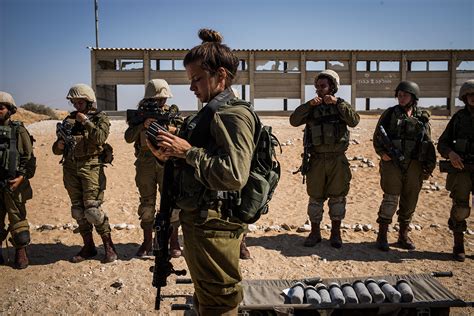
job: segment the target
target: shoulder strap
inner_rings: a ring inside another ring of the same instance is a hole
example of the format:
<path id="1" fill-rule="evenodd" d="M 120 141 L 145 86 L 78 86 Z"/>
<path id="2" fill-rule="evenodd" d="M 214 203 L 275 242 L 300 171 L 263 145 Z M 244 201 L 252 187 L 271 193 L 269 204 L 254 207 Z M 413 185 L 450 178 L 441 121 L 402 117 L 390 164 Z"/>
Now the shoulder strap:
<path id="1" fill-rule="evenodd" d="M 198 147 L 203 147 L 207 143 L 210 136 L 210 123 L 220 106 L 226 103 L 234 97 L 232 90 L 226 89 L 218 95 L 199 111 L 198 113 L 191 121 L 188 128 L 192 129 L 191 135 L 190 135 L 188 140 L 191 145 Z"/>

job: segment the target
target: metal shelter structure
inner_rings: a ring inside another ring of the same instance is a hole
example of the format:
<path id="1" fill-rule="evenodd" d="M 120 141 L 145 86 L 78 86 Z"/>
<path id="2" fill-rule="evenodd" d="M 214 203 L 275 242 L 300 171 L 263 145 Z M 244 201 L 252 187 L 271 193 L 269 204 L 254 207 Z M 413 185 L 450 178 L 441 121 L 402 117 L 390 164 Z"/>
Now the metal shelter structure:
<path id="1" fill-rule="evenodd" d="M 299 99 L 302 103 L 306 101 L 305 86 L 314 84 L 314 79 L 317 73 L 325 69 L 333 69 L 340 75 L 341 85 L 350 85 L 351 103 L 355 108 L 356 98 L 366 98 L 366 110 L 370 110 L 370 98 L 394 98 L 394 89 L 401 80 L 415 81 L 420 86 L 422 98 L 446 98 L 449 112 L 453 113 L 458 92 L 463 82 L 474 77 L 474 68 L 463 69 L 462 62 L 474 62 L 474 49 L 450 50 L 281 50 L 259 49 L 235 49 L 234 53 L 240 58 L 240 64 L 235 85 L 242 85 L 242 98 L 254 103 L 254 99 L 278 98 L 284 100 L 283 108 L 274 110 L 287 110 L 286 99 Z M 188 85 L 189 81 L 181 62 L 189 49 L 125 48 L 89 48 L 91 53 L 91 82 L 97 96 L 99 109 L 117 111 L 117 85 L 143 85 L 150 80 L 157 78 L 164 79 L 171 85 Z"/>

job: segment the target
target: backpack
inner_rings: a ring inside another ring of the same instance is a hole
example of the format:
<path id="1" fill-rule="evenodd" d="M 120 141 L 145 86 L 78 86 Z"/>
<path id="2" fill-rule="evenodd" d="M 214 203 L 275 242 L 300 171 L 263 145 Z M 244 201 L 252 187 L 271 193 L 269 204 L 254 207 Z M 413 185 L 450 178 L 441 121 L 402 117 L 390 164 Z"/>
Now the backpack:
<path id="1" fill-rule="evenodd" d="M 240 199 L 237 199 L 238 203 L 233 210 L 236 217 L 243 222 L 248 224 L 256 222 L 263 214 L 267 214 L 269 209 L 269 203 L 278 184 L 281 175 L 280 164 L 276 157 L 275 147 L 279 146 L 281 151 L 281 146 L 277 138 L 272 132 L 272 127 L 263 125 L 255 112 L 250 108 L 256 120 L 256 133 L 255 142 L 256 146 L 252 158 L 249 177 L 247 183 L 240 192 Z"/>
<path id="2" fill-rule="evenodd" d="M 212 191 L 206 190 L 202 196 L 210 195 L 211 199 L 224 200 L 227 208 L 228 216 L 236 218 L 241 221 L 248 224 L 256 222 L 262 215 L 268 213 L 268 205 L 277 186 L 280 178 L 280 164 L 276 158 L 276 154 L 275 147 L 281 145 L 275 135 L 273 135 L 271 126 L 266 126 L 262 124 L 258 116 L 254 111 L 252 105 L 244 100 L 236 99 L 232 91 L 228 89 L 211 100 L 197 115 L 187 119 L 187 126 L 183 132 L 188 128 L 193 130 L 188 140 L 192 146 L 203 147 L 208 143 L 210 132 L 209 126 L 212 118 L 222 104 L 228 103 L 234 106 L 242 106 L 246 108 L 251 112 L 255 119 L 256 125 L 256 129 L 254 137 L 255 148 L 252 158 L 249 177 L 245 186 L 239 191 Z"/>

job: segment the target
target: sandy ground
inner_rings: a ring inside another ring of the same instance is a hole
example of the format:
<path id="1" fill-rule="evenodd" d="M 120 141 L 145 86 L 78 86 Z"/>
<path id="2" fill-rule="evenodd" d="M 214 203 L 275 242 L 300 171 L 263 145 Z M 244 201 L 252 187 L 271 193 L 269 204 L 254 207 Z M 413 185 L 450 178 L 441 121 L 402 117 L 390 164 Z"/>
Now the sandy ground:
<path id="1" fill-rule="evenodd" d="M 327 277 L 343 277 L 415 273 L 428 273 L 434 271 L 453 271 L 454 277 L 438 279 L 442 284 L 465 301 L 474 301 L 473 262 L 473 235 L 466 235 L 466 250 L 469 258 L 463 263 L 451 261 L 452 238 L 447 226 L 450 204 L 448 193 L 444 188 L 445 175 L 436 170 L 430 181 L 439 186 L 441 190 L 422 190 L 413 222 L 421 226 L 421 230 L 413 230 L 411 235 L 418 248 L 414 252 L 394 248 L 386 254 L 374 248 L 376 234 L 374 230 L 356 232 L 352 227 L 357 224 L 370 224 L 376 229 L 376 215 L 382 196 L 379 184 L 378 159 L 372 147 L 371 138 L 376 122 L 375 117 L 364 117 L 358 127 L 352 129 L 352 138 L 360 142 L 350 146 L 347 157 L 361 156 L 375 162 L 375 168 L 360 168 L 361 161 L 350 162 L 355 167 L 349 195 L 345 223 L 351 227 L 343 230 L 344 248 L 337 250 L 328 245 L 329 230 L 323 230 L 323 242 L 312 248 L 301 247 L 307 232 L 300 233 L 295 230 L 306 222 L 307 193 L 299 175 L 291 174 L 299 167 L 302 148 L 302 128 L 292 128 L 286 118 L 263 117 L 264 123 L 271 125 L 282 144 L 291 141 L 279 157 L 282 167 L 282 177 L 271 204 L 270 213 L 257 222 L 258 229 L 248 235 L 248 243 L 253 259 L 240 262 L 244 279 L 292 279 L 316 276 Z M 59 163 L 60 157 L 52 155 L 51 146 L 55 138 L 55 121 L 42 121 L 27 126 L 36 138 L 35 151 L 38 161 L 37 173 L 32 182 L 34 197 L 27 205 L 33 243 L 29 247 L 30 267 L 21 271 L 12 269 L 11 262 L 6 266 L 0 266 L 0 314 L 51 314 L 154 313 L 155 290 L 151 285 L 150 267 L 154 261 L 134 258 L 142 234 L 136 214 L 138 195 L 134 181 L 135 171 L 132 145 L 125 143 L 123 136 L 126 126 L 125 121 L 113 121 L 109 141 L 113 145 L 115 153 L 114 165 L 106 168 L 107 184 L 104 207 L 112 224 L 126 223 L 129 229 L 113 230 L 113 236 L 120 259 L 113 264 L 102 264 L 103 247 L 99 246 L 99 254 L 95 259 L 76 264 L 69 263 L 68 259 L 80 250 L 81 236 L 61 226 L 75 222 L 71 219 L 69 200 L 62 182 L 62 169 Z M 176 285 L 175 276 L 171 276 L 167 287 L 161 291 L 168 297 L 162 302 L 161 315 L 174 314 L 170 309 L 171 304 L 184 302 L 193 292 L 191 285 Z M 448 122 L 445 118 L 432 121 L 433 135 L 436 140 Z M 285 224 L 293 228 L 289 231 L 265 230 L 271 226 Z M 175 268 L 186 268 L 184 258 L 172 259 Z M 48 223 L 62 228 L 40 230 L 34 228 Z M 474 314 L 474 309 L 453 309 L 456 314 Z M 397 233 L 393 230 L 389 234 L 389 242 L 396 242 Z M 12 261 L 14 251 L 10 246 L 8 254 Z M 323 224 L 330 223 L 326 212 Z M 122 283 L 118 288 L 111 285 L 116 282 Z M 99 237 L 95 234 L 96 243 L 101 244 Z M 472 228 L 472 215 L 468 225 Z"/>

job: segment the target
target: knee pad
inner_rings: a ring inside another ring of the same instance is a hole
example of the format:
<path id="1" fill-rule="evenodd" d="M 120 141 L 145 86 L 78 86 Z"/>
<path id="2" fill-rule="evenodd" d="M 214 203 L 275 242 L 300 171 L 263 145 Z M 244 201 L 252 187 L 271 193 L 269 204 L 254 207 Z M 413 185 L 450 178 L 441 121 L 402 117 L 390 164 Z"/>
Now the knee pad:
<path id="1" fill-rule="evenodd" d="M 21 232 L 14 234 L 12 232 L 13 243 L 16 248 L 21 248 L 27 246 L 30 242 L 30 235 L 29 231 L 21 231 Z"/>
<path id="2" fill-rule="evenodd" d="M 86 200 L 84 203 L 85 208 L 84 215 L 88 222 L 94 225 L 99 225 L 103 223 L 105 218 L 105 215 L 100 206 L 101 206 L 101 201 L 93 200 Z"/>
<path id="3" fill-rule="evenodd" d="M 29 244 L 30 242 L 29 223 L 25 220 L 24 220 L 17 223 L 10 228 L 11 233 L 12 237 L 11 241 L 16 248 L 23 247 Z"/>
<path id="4" fill-rule="evenodd" d="M 466 219 L 470 216 L 470 208 L 468 207 L 461 207 L 456 205 L 456 206 L 453 207 L 452 213 L 452 217 L 456 222 L 460 222 L 465 220 Z"/>
<path id="5" fill-rule="evenodd" d="M 323 213 L 324 200 L 316 199 L 310 197 L 308 205 L 308 208 L 307 212 L 311 222 L 321 222 Z"/>
<path id="6" fill-rule="evenodd" d="M 72 205 L 71 208 L 71 213 L 72 217 L 76 220 L 79 220 L 84 219 L 85 215 L 84 214 L 84 209 L 82 207 L 74 205 Z"/>
<path id="7" fill-rule="evenodd" d="M 399 195 L 388 194 L 384 194 L 382 202 L 379 210 L 379 214 L 384 218 L 389 218 L 391 219 L 395 213 L 398 207 L 399 197 Z"/>
<path id="8" fill-rule="evenodd" d="M 344 196 L 340 197 L 334 197 L 329 199 L 328 203 L 329 209 L 329 213 L 332 220 L 341 220 L 344 218 L 346 210 L 346 198 L 347 197 Z"/>
<path id="9" fill-rule="evenodd" d="M 140 205 L 138 209 L 138 211 L 139 219 L 143 222 L 153 222 L 154 220 L 155 214 L 155 210 L 154 206 L 148 205 Z"/>

